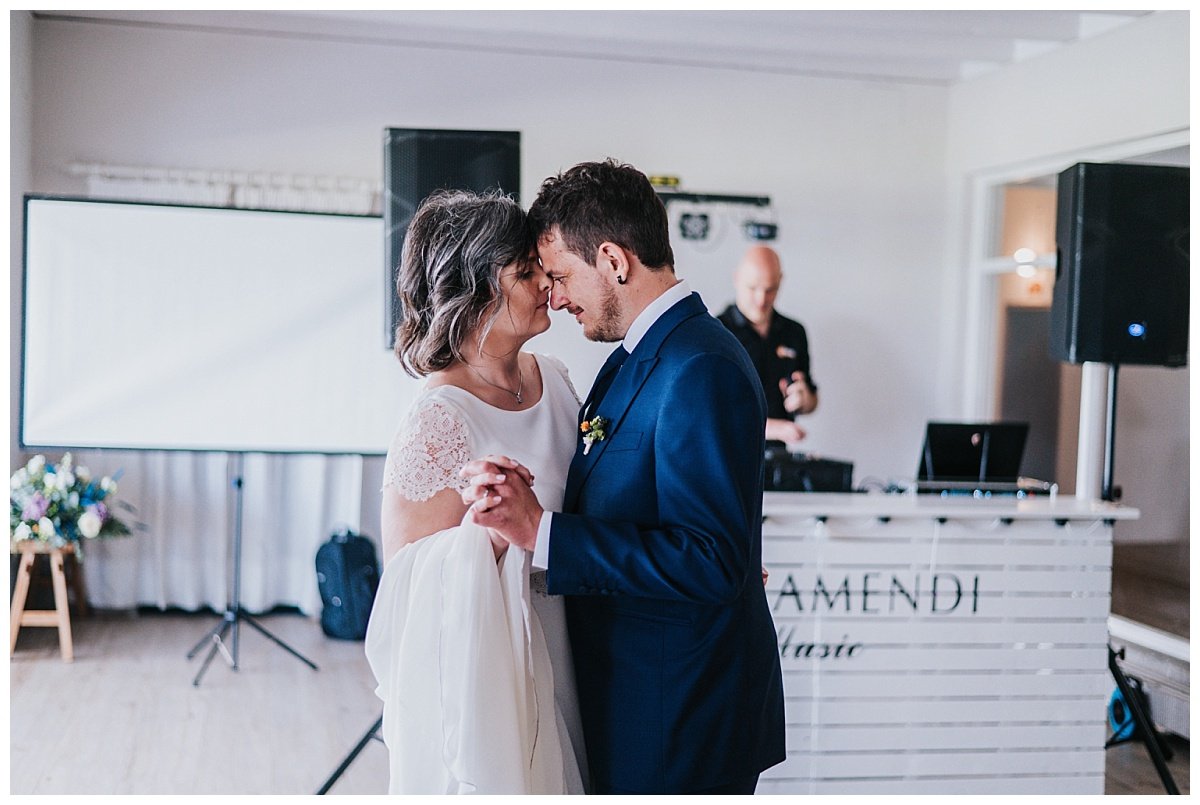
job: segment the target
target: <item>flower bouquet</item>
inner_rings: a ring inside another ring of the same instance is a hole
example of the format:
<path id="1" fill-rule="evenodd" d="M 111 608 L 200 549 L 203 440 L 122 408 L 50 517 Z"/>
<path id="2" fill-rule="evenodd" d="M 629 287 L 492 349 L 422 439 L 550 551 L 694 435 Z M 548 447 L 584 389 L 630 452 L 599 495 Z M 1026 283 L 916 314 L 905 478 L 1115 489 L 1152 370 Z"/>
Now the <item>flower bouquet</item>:
<path id="1" fill-rule="evenodd" d="M 10 480 L 11 538 L 13 546 L 28 540 L 35 540 L 57 548 L 74 544 L 78 548 L 85 539 L 103 538 L 130 534 L 129 528 L 111 513 L 112 499 L 117 490 L 116 479 L 105 476 L 95 481 L 86 467 L 72 465 L 71 453 L 65 453 L 57 466 L 48 464 L 44 456 L 37 455 L 12 475 Z"/>

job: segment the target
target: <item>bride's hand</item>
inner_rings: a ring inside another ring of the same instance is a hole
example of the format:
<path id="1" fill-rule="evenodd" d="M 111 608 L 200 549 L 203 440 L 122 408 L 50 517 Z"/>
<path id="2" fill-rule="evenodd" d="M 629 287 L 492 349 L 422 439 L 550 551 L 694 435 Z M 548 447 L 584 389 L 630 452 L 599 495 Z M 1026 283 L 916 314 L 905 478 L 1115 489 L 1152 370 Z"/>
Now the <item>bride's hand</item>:
<path id="1" fill-rule="evenodd" d="M 534 483 L 534 475 L 528 468 L 510 457 L 496 454 L 490 454 L 468 462 L 459 472 L 460 477 L 469 479 L 484 475 L 499 475 L 508 472 L 513 472 L 522 477 L 531 488 Z"/>
<path id="2" fill-rule="evenodd" d="M 474 524 L 497 531 L 508 542 L 528 551 L 534 550 L 539 526 L 543 511 L 524 475 L 511 469 L 506 472 L 494 472 L 497 468 L 495 464 L 486 461 L 469 463 L 465 469 L 494 470 L 469 476 L 466 488 L 461 493 L 462 502 L 468 507 L 467 515 Z"/>

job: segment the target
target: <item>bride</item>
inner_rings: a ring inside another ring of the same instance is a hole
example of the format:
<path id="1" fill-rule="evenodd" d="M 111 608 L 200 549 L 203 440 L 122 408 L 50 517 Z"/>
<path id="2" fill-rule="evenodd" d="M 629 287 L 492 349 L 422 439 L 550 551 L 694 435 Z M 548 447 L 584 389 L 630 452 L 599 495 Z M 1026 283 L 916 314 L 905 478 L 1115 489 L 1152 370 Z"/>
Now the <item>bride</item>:
<path id="1" fill-rule="evenodd" d="M 545 594 L 544 573 L 530 574 L 528 555 L 467 520 L 459 469 L 475 456 L 498 452 L 519 460 L 542 506 L 554 510 L 561 506 L 567 470 L 573 453 L 578 398 L 560 360 L 520 351 L 526 341 L 549 328 L 549 281 L 532 256 L 522 209 L 508 197 L 443 190 L 422 202 L 407 230 L 397 286 L 403 312 L 394 347 L 405 371 L 428 380 L 402 422 L 388 452 L 383 479 L 382 527 L 385 565 L 368 628 L 365 650 L 384 703 L 383 734 L 390 756 L 390 793 L 583 793 L 586 764 L 562 599 Z"/>

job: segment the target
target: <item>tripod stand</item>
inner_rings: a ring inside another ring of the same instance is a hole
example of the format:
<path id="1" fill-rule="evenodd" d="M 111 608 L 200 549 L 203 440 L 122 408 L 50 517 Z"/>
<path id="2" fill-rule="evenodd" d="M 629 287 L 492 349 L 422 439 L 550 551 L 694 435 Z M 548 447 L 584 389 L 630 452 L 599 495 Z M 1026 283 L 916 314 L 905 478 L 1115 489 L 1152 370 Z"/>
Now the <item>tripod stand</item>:
<path id="1" fill-rule="evenodd" d="M 192 685 L 198 687 L 202 678 L 215 656 L 219 651 L 234 671 L 238 671 L 239 645 L 239 622 L 243 621 L 314 670 L 318 670 L 316 665 L 267 630 L 247 613 L 240 604 L 240 592 L 243 506 L 243 470 L 244 454 L 238 453 L 237 466 L 233 481 L 236 502 L 235 507 L 233 596 L 224 613 L 221 621 L 196 644 L 187 655 L 188 660 L 193 659 L 204 645 L 211 642 L 212 646 L 193 681 Z M 231 651 L 226 646 L 224 641 L 227 633 L 231 633 Z"/>
<path id="2" fill-rule="evenodd" d="M 372 739 L 383 740 L 377 733 L 382 728 L 383 716 L 380 716 L 369 730 L 360 740 L 332 774 L 323 784 L 316 793 L 320 795 L 325 795 Z"/>
<path id="3" fill-rule="evenodd" d="M 1125 741 L 1138 738 L 1143 742 L 1168 795 L 1180 793 L 1166 762 L 1170 756 L 1169 751 L 1162 743 L 1160 735 L 1142 707 L 1140 699 L 1117 662 L 1119 658 L 1124 660 L 1125 651 L 1123 647 L 1118 653 L 1109 644 L 1108 651 L 1108 666 L 1127 708 L 1134 721 L 1134 731 L 1128 739 L 1110 739 L 1106 744 L 1106 748 Z"/>

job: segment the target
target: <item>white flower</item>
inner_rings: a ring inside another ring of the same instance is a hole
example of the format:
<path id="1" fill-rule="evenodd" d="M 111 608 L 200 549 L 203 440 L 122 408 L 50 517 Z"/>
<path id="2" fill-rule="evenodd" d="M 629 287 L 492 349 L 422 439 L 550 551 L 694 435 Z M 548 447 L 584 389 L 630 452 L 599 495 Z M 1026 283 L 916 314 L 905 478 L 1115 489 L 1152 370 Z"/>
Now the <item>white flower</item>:
<path id="1" fill-rule="evenodd" d="M 75 475 L 68 469 L 61 468 L 56 478 L 56 483 L 59 490 L 66 492 L 75 482 Z"/>
<path id="2" fill-rule="evenodd" d="M 80 466 L 76 468 L 75 473 L 77 478 L 85 484 L 89 483 L 91 479 L 90 471 L 85 467 Z"/>
<path id="3" fill-rule="evenodd" d="M 77 522 L 79 530 L 83 537 L 88 538 L 93 538 L 99 535 L 102 524 L 101 518 L 94 511 L 85 511 L 79 518 Z"/>
<path id="4" fill-rule="evenodd" d="M 46 462 L 44 456 L 40 455 L 37 455 L 30 459 L 26 466 L 27 471 L 31 474 L 37 474 L 43 470 Z"/>
<path id="5" fill-rule="evenodd" d="M 59 465 L 62 470 L 69 470 L 72 466 L 72 456 L 70 452 L 66 452 L 68 453 L 64 453 Z"/>
<path id="6" fill-rule="evenodd" d="M 107 476 L 105 476 L 101 479 L 100 486 L 101 490 L 105 492 L 108 495 L 115 495 L 117 488 L 117 483 Z"/>
<path id="7" fill-rule="evenodd" d="M 20 468 L 13 475 L 10 480 L 10 488 L 16 490 L 28 483 L 29 479 L 29 472 L 24 468 Z"/>
<path id="8" fill-rule="evenodd" d="M 38 523 L 38 533 L 40 538 L 45 539 L 52 537 L 56 534 L 56 530 L 52 521 L 46 517 L 42 517 Z"/>
<path id="9" fill-rule="evenodd" d="M 43 484 L 46 490 L 48 491 L 56 489 L 57 477 L 53 471 L 47 471 L 43 478 Z"/>
<path id="10" fill-rule="evenodd" d="M 67 504 L 72 509 L 78 508 L 80 504 L 80 496 L 78 492 L 72 491 L 67 495 Z"/>
<path id="11" fill-rule="evenodd" d="M 20 522 L 13 533 L 13 539 L 17 541 L 29 540 L 32 536 L 32 532 L 30 526 L 24 522 Z"/>

